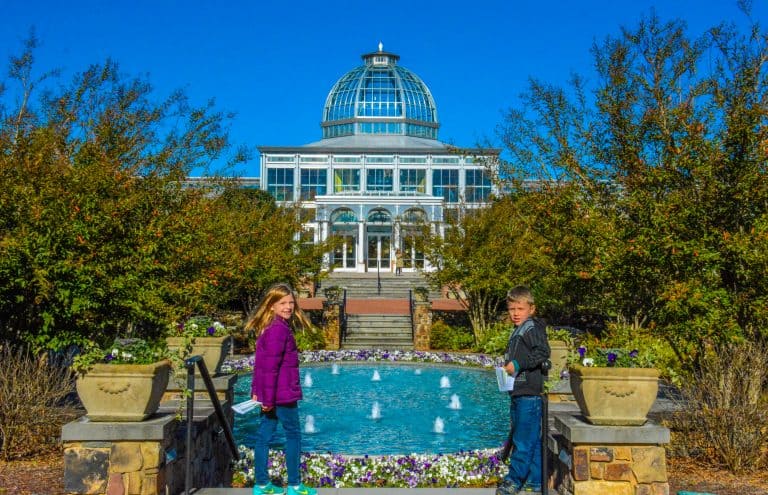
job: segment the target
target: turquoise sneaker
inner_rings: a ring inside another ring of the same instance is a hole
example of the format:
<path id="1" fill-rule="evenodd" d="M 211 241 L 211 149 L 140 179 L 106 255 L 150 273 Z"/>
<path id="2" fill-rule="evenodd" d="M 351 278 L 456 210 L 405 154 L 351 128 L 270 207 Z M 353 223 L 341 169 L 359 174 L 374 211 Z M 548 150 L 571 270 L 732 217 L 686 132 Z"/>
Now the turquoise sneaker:
<path id="1" fill-rule="evenodd" d="M 270 482 L 264 486 L 255 485 L 253 488 L 253 495 L 274 495 L 283 494 L 284 492 L 282 488 L 274 485 Z"/>
<path id="2" fill-rule="evenodd" d="M 317 495 L 317 490 L 313 488 L 305 486 L 302 482 L 297 486 L 288 485 L 286 495 Z"/>

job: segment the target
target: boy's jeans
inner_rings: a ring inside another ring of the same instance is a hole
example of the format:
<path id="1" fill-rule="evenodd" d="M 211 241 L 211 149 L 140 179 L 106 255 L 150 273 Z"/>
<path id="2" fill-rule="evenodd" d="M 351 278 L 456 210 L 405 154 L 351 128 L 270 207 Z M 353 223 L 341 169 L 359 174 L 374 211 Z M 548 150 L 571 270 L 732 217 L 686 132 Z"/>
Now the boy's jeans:
<path id="1" fill-rule="evenodd" d="M 510 412 L 511 422 L 514 426 L 513 441 L 514 450 L 509 459 L 509 472 L 505 478 L 510 481 L 518 488 L 525 486 L 539 491 L 541 487 L 541 434 L 542 400 L 540 396 L 517 396 L 511 398 Z"/>
<path id="2" fill-rule="evenodd" d="M 272 410 L 266 413 L 262 413 L 261 421 L 257 431 L 254 452 L 255 484 L 260 485 L 266 485 L 269 481 L 268 468 L 269 442 L 275 431 L 278 421 L 282 425 L 285 432 L 285 454 L 288 485 L 299 485 L 301 481 L 299 470 L 299 465 L 301 434 L 297 403 L 283 406 L 278 405 Z"/>

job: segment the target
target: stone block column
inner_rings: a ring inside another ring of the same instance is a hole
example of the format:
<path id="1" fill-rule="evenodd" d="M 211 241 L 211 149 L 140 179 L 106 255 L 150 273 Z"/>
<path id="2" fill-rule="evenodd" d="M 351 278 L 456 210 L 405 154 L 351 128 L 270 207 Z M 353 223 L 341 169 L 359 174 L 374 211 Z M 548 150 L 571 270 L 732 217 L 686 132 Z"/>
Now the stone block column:
<path id="1" fill-rule="evenodd" d="M 323 329 L 326 349 L 331 350 L 336 350 L 340 349 L 341 343 L 341 324 L 340 313 L 341 303 L 326 300 L 323 303 L 323 320 L 324 324 Z"/>
<path id="2" fill-rule="evenodd" d="M 160 404 L 160 410 L 144 421 L 130 422 L 92 422 L 86 415 L 62 427 L 62 439 L 64 450 L 64 483 L 67 493 L 102 495 L 175 495 L 184 492 L 186 459 L 190 459 L 193 488 L 222 487 L 231 485 L 233 455 L 201 378 L 195 381 L 194 417 L 191 424 L 187 424 L 186 419 L 178 419 L 181 391 L 172 378 L 165 396 L 167 401 Z M 227 421 L 232 427 L 233 413 L 231 408 L 237 374 L 213 377 L 214 386 Z M 192 428 L 192 445 L 186 445 L 186 428 Z"/>
<path id="3" fill-rule="evenodd" d="M 669 488 L 664 445 L 670 442 L 669 429 L 649 422 L 642 426 L 597 426 L 586 423 L 577 414 L 565 413 L 555 415 L 554 426 L 556 433 L 550 435 L 549 447 L 553 461 L 550 470 L 556 490 L 562 495 L 669 495 Z"/>
<path id="4" fill-rule="evenodd" d="M 432 321 L 432 317 L 431 302 L 427 301 L 418 301 L 414 303 L 414 349 L 418 351 L 428 351 L 429 349 Z"/>

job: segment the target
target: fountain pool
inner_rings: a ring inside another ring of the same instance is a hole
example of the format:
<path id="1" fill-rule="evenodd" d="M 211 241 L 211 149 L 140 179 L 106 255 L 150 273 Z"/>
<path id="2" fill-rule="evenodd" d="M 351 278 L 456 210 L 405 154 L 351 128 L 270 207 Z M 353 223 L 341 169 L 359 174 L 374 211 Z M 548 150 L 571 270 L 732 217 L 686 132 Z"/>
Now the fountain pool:
<path id="1" fill-rule="evenodd" d="M 312 386 L 303 388 L 304 397 L 299 406 L 302 429 L 302 450 L 306 452 L 327 452 L 350 455 L 383 455 L 421 453 L 445 453 L 499 447 L 506 438 L 509 421 L 509 400 L 506 393 L 499 393 L 494 374 L 486 369 L 464 367 L 430 366 L 424 363 L 411 364 L 368 363 L 364 364 L 339 362 L 332 365 L 302 365 L 302 384 L 307 374 L 311 375 Z M 246 415 L 236 415 L 234 432 L 237 443 L 253 447 L 252 437 L 260 419 L 259 413 L 254 412 Z M 242 375 L 236 385 L 236 402 L 247 400 L 250 390 L 250 375 Z M 280 445 L 283 441 L 283 429 L 279 428 L 273 443 Z M 445 379 L 449 380 L 450 388 L 444 388 Z M 371 380 L 374 375 L 380 379 Z"/>

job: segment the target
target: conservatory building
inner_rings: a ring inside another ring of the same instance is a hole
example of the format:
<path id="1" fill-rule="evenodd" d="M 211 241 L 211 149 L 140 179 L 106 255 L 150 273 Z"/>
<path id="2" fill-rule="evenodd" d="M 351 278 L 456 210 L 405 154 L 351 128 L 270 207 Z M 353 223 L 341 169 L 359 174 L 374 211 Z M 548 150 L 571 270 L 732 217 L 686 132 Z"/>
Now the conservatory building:
<path id="1" fill-rule="evenodd" d="M 444 233 L 446 219 L 464 210 L 482 207 L 496 190 L 490 179 L 498 161 L 498 150 L 457 148 L 438 141 L 439 124 L 435 102 L 426 84 L 414 73 L 398 64 L 399 56 L 385 51 L 380 43 L 379 50 L 362 56 L 363 64 L 344 74 L 331 89 L 326 99 L 321 121 L 322 137 L 319 141 L 299 146 L 260 146 L 260 187 L 271 193 L 281 205 L 300 204 L 304 224 L 303 239 L 307 242 L 320 242 L 334 235 L 340 241 L 327 260 L 334 271 L 388 271 L 392 269 L 396 250 L 402 250 L 405 271 L 431 269 L 419 247 L 418 240 L 426 225 L 434 233 Z"/>

